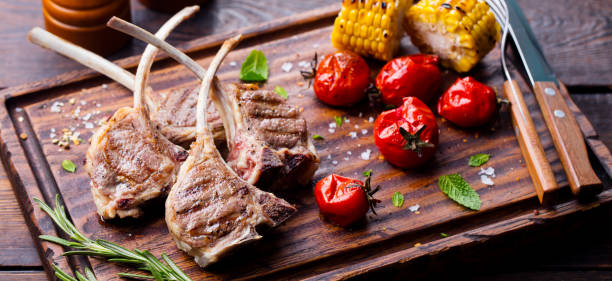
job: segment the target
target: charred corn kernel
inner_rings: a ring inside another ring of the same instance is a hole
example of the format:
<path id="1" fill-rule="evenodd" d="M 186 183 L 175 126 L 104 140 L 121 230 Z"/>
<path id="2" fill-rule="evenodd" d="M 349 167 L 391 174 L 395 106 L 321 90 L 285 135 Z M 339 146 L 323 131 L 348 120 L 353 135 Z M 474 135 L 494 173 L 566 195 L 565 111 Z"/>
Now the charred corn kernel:
<path id="1" fill-rule="evenodd" d="M 402 23 L 405 11 L 411 4 L 413 0 L 344 0 L 339 14 L 334 23 L 334 27 L 332 33 L 332 43 L 335 48 L 343 50 L 350 50 L 365 56 L 371 56 L 378 59 L 385 60 L 390 60 L 399 47 L 401 38 L 403 34 Z"/>
<path id="2" fill-rule="evenodd" d="M 422 0 L 405 11 L 404 26 L 414 45 L 418 47 L 421 52 L 437 54 L 440 58 L 443 66 L 454 69 L 458 72 L 467 72 L 494 47 L 500 36 L 500 28 L 487 4 L 481 0 Z"/>

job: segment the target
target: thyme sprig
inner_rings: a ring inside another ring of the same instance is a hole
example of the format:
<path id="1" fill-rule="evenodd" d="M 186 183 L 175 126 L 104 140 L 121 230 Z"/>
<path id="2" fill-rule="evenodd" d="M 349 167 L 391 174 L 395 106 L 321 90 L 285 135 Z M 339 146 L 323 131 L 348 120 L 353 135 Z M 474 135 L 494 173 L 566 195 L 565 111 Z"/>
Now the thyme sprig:
<path id="1" fill-rule="evenodd" d="M 168 280 L 183 281 L 192 281 L 166 254 L 162 254 L 162 258 L 163 262 L 148 251 L 142 251 L 137 249 L 129 250 L 115 243 L 100 239 L 92 240 L 86 237 L 80 232 L 77 229 L 68 218 L 65 212 L 64 206 L 60 202 L 59 195 L 56 195 L 56 205 L 54 209 L 49 206 L 37 198 L 33 199 L 45 213 L 47 213 L 58 227 L 69 236 L 72 241 L 53 236 L 45 235 L 39 235 L 40 239 L 74 249 L 63 253 L 64 256 L 79 255 L 90 256 L 104 258 L 110 262 L 119 263 L 135 267 L 144 271 L 148 271 L 151 275 L 145 275 L 125 273 L 117 274 L 122 277 L 150 279 L 160 281 Z M 70 276 L 60 271 L 63 275 Z M 56 274 L 59 272 L 56 267 Z"/>

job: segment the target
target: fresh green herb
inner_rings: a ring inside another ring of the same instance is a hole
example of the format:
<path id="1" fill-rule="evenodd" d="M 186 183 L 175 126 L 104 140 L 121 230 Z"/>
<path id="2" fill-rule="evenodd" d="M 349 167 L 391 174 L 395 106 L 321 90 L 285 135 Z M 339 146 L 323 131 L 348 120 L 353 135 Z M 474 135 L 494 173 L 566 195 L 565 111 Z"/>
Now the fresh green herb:
<path id="1" fill-rule="evenodd" d="M 440 233 L 441 236 L 445 238 L 449 236 L 448 234 L 444 233 Z"/>
<path id="2" fill-rule="evenodd" d="M 85 275 L 84 275 L 77 271 L 75 271 L 76 275 L 76 278 L 75 278 L 71 276 L 67 273 L 63 271 L 59 267 L 52 263 L 51 264 L 55 272 L 55 274 L 60 280 L 65 281 L 97 281 L 97 280 L 94 275 L 90 268 L 85 268 Z"/>
<path id="3" fill-rule="evenodd" d="M 337 127 L 340 127 L 342 125 L 343 121 L 341 117 L 339 116 L 334 116 L 335 124 L 336 122 Z"/>
<path id="4" fill-rule="evenodd" d="M 148 251 L 143 251 L 136 249 L 131 251 L 117 244 L 100 239 L 94 241 L 86 237 L 80 232 L 77 229 L 67 217 L 64 207 L 60 201 L 59 195 L 56 195 L 56 207 L 53 209 L 38 198 L 33 199 L 45 213 L 47 213 L 58 227 L 69 236 L 72 241 L 66 240 L 58 237 L 46 235 L 39 235 L 40 239 L 64 246 L 76 249 L 62 253 L 64 256 L 77 255 L 93 256 L 108 259 L 106 261 L 124 264 L 128 264 L 144 271 L 150 272 L 152 276 L 121 273 L 119 275 L 125 277 L 136 277 L 146 279 L 183 281 L 191 281 L 191 279 L 181 271 L 173 261 L 169 259 L 167 255 L 162 254 L 162 262 Z M 88 279 L 80 279 L 77 281 L 83 281 Z M 86 270 L 86 275 L 91 279 Z M 73 279 L 61 279 L 73 281 Z"/>
<path id="5" fill-rule="evenodd" d="M 240 76 L 241 81 L 257 82 L 261 82 L 267 80 L 269 71 L 266 57 L 265 57 L 264 53 L 258 50 L 252 50 L 243 63 L 241 67 Z"/>
<path id="6" fill-rule="evenodd" d="M 314 134 L 313 137 L 314 140 L 324 140 L 324 137 L 320 135 L 316 134 Z"/>
<path id="7" fill-rule="evenodd" d="M 364 177 L 371 177 L 372 171 L 372 169 L 368 169 L 370 170 L 367 170 L 362 173 Z"/>
<path id="8" fill-rule="evenodd" d="M 68 172 L 73 173 L 76 171 L 76 166 L 71 160 L 65 159 L 67 160 L 63 160 L 61 166 L 62 164 L 63 169 Z"/>
<path id="9" fill-rule="evenodd" d="M 443 193 L 461 205 L 474 210 L 480 210 L 481 204 L 480 196 L 478 194 L 459 174 L 451 174 L 442 176 L 438 179 L 438 183 Z"/>
<path id="10" fill-rule="evenodd" d="M 288 94 L 286 90 L 282 87 L 280 86 L 276 86 L 274 89 L 274 90 L 277 94 L 285 99 L 288 99 Z"/>
<path id="11" fill-rule="evenodd" d="M 392 202 L 395 207 L 401 208 L 404 202 L 404 197 L 402 193 L 396 191 L 392 196 Z"/>
<path id="12" fill-rule="evenodd" d="M 486 154 L 480 153 L 470 157 L 469 162 L 469 166 L 476 167 L 478 167 L 486 163 L 487 163 L 490 158 L 490 154 Z"/>

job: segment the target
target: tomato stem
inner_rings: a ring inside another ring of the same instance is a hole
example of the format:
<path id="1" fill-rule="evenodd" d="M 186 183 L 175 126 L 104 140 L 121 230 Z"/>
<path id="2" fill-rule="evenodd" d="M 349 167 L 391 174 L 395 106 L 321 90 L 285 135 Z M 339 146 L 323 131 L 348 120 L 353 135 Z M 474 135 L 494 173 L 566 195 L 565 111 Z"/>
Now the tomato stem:
<path id="1" fill-rule="evenodd" d="M 312 82 L 316 75 L 316 69 L 318 62 L 318 56 L 316 52 L 315 52 L 313 60 L 310 62 L 311 66 L 311 70 L 310 71 L 304 70 L 300 70 L 300 74 L 302 75 L 303 79 L 308 81 L 308 88 L 310 88 L 312 84 Z"/>
<path id="2" fill-rule="evenodd" d="M 380 200 L 373 198 L 373 196 L 380 188 L 380 186 L 376 186 L 373 190 L 371 187 L 371 170 L 370 170 L 366 173 L 364 172 L 365 179 L 363 185 L 355 184 L 351 186 L 356 186 L 362 189 L 364 192 L 369 205 L 370 209 L 374 215 L 378 215 L 377 214 L 375 210 L 376 205 L 381 202 Z"/>
<path id="3" fill-rule="evenodd" d="M 409 133 L 408 131 L 401 127 L 399 128 L 399 132 L 406 141 L 406 143 L 403 148 L 405 150 L 411 150 L 416 152 L 418 157 L 422 157 L 422 147 L 434 147 L 434 144 L 422 141 L 420 136 L 425 129 L 427 125 L 424 125 L 414 134 Z"/>

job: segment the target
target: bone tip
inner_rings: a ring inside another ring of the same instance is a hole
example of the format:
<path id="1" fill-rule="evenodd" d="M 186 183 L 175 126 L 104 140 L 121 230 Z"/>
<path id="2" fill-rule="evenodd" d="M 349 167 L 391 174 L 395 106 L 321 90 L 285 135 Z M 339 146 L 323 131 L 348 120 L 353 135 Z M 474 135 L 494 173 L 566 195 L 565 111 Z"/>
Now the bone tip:
<path id="1" fill-rule="evenodd" d="M 112 17 L 107 21 L 106 26 L 111 27 L 121 22 L 122 20 L 119 18 L 115 16 Z"/>
<path id="2" fill-rule="evenodd" d="M 27 40 L 33 43 L 34 43 L 34 41 L 38 35 L 42 30 L 40 27 L 34 27 L 28 32 L 27 36 Z"/>

